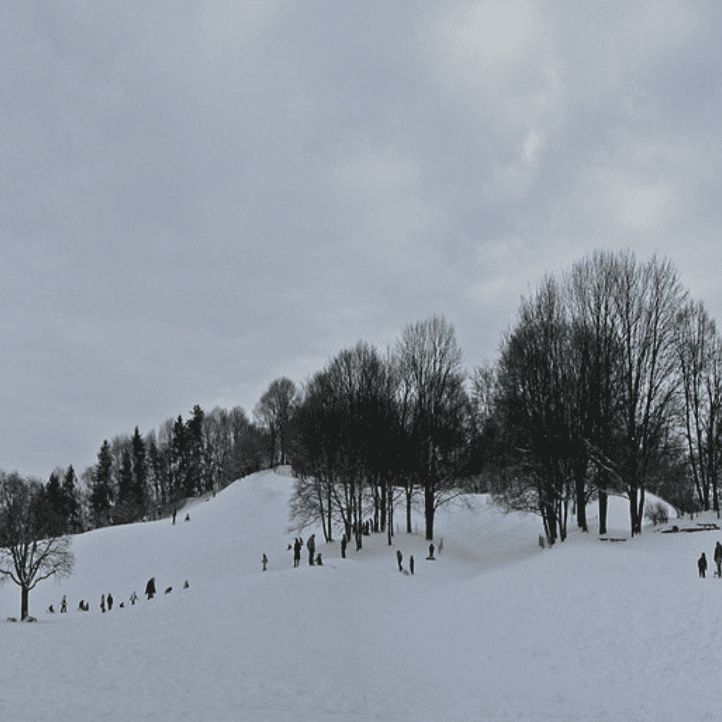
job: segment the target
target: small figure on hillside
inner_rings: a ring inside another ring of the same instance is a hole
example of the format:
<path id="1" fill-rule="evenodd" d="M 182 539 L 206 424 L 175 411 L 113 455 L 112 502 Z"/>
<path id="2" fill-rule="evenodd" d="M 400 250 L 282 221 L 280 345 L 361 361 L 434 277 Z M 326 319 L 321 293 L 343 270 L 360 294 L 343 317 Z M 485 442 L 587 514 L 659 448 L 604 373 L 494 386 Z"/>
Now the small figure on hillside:
<path id="1" fill-rule="evenodd" d="M 172 518 L 172 524 L 174 525 L 176 524 L 176 520 L 177 510 L 176 508 L 173 509 Z"/>
<path id="2" fill-rule="evenodd" d="M 319 552 L 316 557 L 316 562 L 315 562 L 317 566 L 323 566 L 322 558 L 322 554 Z"/>
<path id="3" fill-rule="evenodd" d="M 50 604 L 47 610 L 48 613 L 52 614 L 56 613 L 52 604 Z"/>
<path id="4" fill-rule="evenodd" d="M 136 602 L 138 597 L 136 591 L 134 590 L 131 595 L 130 598 L 131 605 L 134 605 Z"/>
<path id="5" fill-rule="evenodd" d="M 110 592 L 107 596 L 107 603 L 108 611 L 112 611 L 113 602 L 113 598 L 111 593 Z"/>
<path id="6" fill-rule="evenodd" d="M 267 569 L 268 559 L 265 553 L 263 553 L 262 558 L 262 563 L 263 569 L 264 573 Z"/>
<path id="7" fill-rule="evenodd" d="M 84 600 L 81 599 L 78 606 L 78 611 L 86 611 L 85 607 L 85 603 Z"/>
<path id="8" fill-rule="evenodd" d="M 396 555 L 398 567 L 399 572 L 403 571 L 402 561 L 403 559 L 403 555 L 401 551 L 397 549 Z"/>
<path id="9" fill-rule="evenodd" d="M 190 520 L 190 516 L 188 512 L 185 516 L 184 520 L 185 522 L 189 522 Z"/>
<path id="10" fill-rule="evenodd" d="M 184 582 L 183 589 L 188 589 L 189 587 L 189 583 L 187 579 Z"/>
<path id="11" fill-rule="evenodd" d="M 433 541 L 429 546 L 429 556 L 426 558 L 430 559 L 434 559 L 434 553 L 435 547 L 433 543 Z"/>
<path id="12" fill-rule="evenodd" d="M 345 533 L 342 537 L 341 544 L 341 555 L 344 560 L 346 557 L 347 539 Z"/>
<path id="13" fill-rule="evenodd" d="M 147 596 L 147 600 L 152 600 L 156 593 L 155 579 L 153 576 L 148 582 L 145 589 L 145 593 Z"/>
<path id="14" fill-rule="evenodd" d="M 100 605 L 102 613 L 106 613 L 106 607 L 105 594 L 101 595 L 101 600 Z"/>
<path id="15" fill-rule="evenodd" d="M 716 575 L 718 578 L 722 578 L 722 544 L 718 540 L 715 547 L 714 556 L 714 560 L 717 568 Z"/>
<path id="16" fill-rule="evenodd" d="M 315 534 L 312 534 L 309 538 L 306 545 L 309 553 L 309 563 L 312 567 L 314 564 L 315 542 Z"/>
<path id="17" fill-rule="evenodd" d="M 540 534 L 539 534 L 538 538 L 538 542 L 539 546 L 541 549 L 545 549 L 545 540 L 544 535 Z"/>
<path id="18" fill-rule="evenodd" d="M 706 558 L 704 552 L 703 552 L 697 562 L 699 574 L 699 578 L 705 578 L 705 574 L 708 566 Z"/>
<path id="19" fill-rule="evenodd" d="M 440 538 L 438 549 L 438 553 L 440 554 L 442 552 L 443 548 L 443 538 Z"/>
<path id="20" fill-rule="evenodd" d="M 67 613 L 67 600 L 66 595 L 63 595 L 61 602 L 60 612 L 63 613 Z"/>
<path id="21" fill-rule="evenodd" d="M 300 565 L 301 557 L 302 544 L 300 539 L 296 537 L 294 544 L 294 569 Z"/>
<path id="22" fill-rule="evenodd" d="M 409 570 L 411 575 L 414 575 L 414 559 L 413 555 L 410 555 L 409 560 Z"/>

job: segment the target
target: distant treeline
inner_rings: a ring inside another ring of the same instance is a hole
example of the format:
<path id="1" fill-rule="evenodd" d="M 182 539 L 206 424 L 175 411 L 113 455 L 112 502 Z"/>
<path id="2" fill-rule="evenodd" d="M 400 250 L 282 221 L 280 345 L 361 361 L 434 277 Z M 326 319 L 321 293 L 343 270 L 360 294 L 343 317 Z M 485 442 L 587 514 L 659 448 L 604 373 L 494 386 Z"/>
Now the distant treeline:
<path id="1" fill-rule="evenodd" d="M 364 342 L 342 351 L 300 388 L 286 377 L 274 380 L 255 407 L 252 422 L 240 407 L 205 412 L 197 405 L 188 418 L 169 419 L 158 430 L 104 441 L 95 464 L 76 478 L 73 468 L 55 470 L 43 489 L 60 529 L 70 532 L 168 515 L 183 498 L 217 491 L 241 476 L 280 464 L 291 464 L 297 479 L 290 509 L 291 530 L 320 525 L 328 541 L 341 532 L 361 546 L 363 530 L 386 531 L 390 540 L 400 514 L 410 533 L 412 508 L 417 505 L 424 514 L 426 539 L 433 539 L 435 510 L 466 492 L 489 492 L 504 508 L 537 512 L 542 517 L 548 541 L 565 540 L 570 514 L 580 528 L 587 530 L 586 505 L 597 499 L 599 532 L 606 532 L 606 500 L 612 492 L 629 498 L 631 532 L 640 534 L 645 513 L 645 491 L 653 491 L 683 511 L 719 509 L 718 483 L 722 460 L 722 342 L 703 305 L 690 299 L 670 261 L 656 258 L 641 263 L 632 252 L 598 252 L 574 264 L 561 280 L 547 276 L 534 293 L 522 300 L 516 321 L 501 340 L 499 358 L 466 372 L 451 323 L 438 316 L 407 326 L 393 348 L 383 353 Z"/>

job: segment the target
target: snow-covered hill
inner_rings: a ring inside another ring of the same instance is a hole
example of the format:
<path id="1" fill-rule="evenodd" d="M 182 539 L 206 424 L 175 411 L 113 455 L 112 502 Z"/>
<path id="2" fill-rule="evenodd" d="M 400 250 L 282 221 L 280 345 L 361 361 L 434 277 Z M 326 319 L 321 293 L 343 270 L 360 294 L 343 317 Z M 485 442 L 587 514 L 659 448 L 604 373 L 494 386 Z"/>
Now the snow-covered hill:
<path id="1" fill-rule="evenodd" d="M 98 530 L 75 538 L 76 569 L 64 583 L 43 582 L 29 598 L 37 624 L 0 623 L 0 720 L 42 720 L 340 720 L 696 720 L 716 718 L 722 702 L 719 680 L 720 644 L 715 635 L 722 624 L 722 580 L 697 578 L 696 560 L 702 550 L 710 557 L 720 532 L 661 534 L 649 527 L 641 537 L 621 543 L 599 542 L 594 535 L 572 534 L 568 542 L 543 551 L 536 545 L 541 527 L 538 517 L 501 513 L 483 497 L 472 498 L 473 509 L 453 507 L 438 513 L 436 542 L 445 541 L 436 562 L 425 561 L 428 545 L 421 535 L 397 534 L 390 548 L 383 534 L 364 538 L 364 549 L 342 561 L 337 543 L 320 546 L 326 566 L 293 568 L 286 530 L 292 478 L 267 471 L 236 482 L 215 497 L 189 508 L 191 521 L 164 521 Z M 0 587 L 0 620 L 19 613 L 19 591 L 13 584 Z M 629 527 L 624 500 L 611 500 L 610 529 Z M 416 557 L 414 577 L 397 573 L 395 550 Z M 150 602 L 141 594 L 149 577 L 155 576 L 160 595 Z M 66 615 L 44 613 L 50 602 L 57 608 L 66 593 L 71 611 Z M 116 602 L 112 612 L 100 613 L 100 596 L 112 592 Z M 81 597 L 92 603 L 89 613 L 75 611 Z M 263 552 L 270 560 L 268 572 L 260 571 Z M 133 589 L 141 598 L 135 606 L 127 602 Z"/>

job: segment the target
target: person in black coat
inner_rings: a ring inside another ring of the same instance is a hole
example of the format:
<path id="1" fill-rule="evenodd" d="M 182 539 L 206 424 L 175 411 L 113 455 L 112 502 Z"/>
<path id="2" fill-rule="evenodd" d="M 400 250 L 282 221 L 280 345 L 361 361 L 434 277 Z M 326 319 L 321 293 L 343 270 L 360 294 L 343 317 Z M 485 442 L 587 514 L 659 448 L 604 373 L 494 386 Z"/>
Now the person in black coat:
<path id="1" fill-rule="evenodd" d="M 315 540 L 315 534 L 312 534 L 309 538 L 307 542 L 307 547 L 309 554 L 309 565 L 314 566 Z"/>
<path id="2" fill-rule="evenodd" d="M 705 578 L 705 574 L 708 566 L 704 551 L 698 560 L 698 569 L 700 578 Z"/>
<path id="3" fill-rule="evenodd" d="M 346 535 L 344 534 L 341 541 L 341 554 L 342 558 L 346 559 L 346 554 L 347 542 Z"/>
<path id="4" fill-rule="evenodd" d="M 148 582 L 145 589 L 145 593 L 148 600 L 153 599 L 156 593 L 155 579 L 153 576 Z"/>
<path id="5" fill-rule="evenodd" d="M 294 568 L 300 566 L 302 545 L 300 539 L 296 537 L 294 544 Z"/>
<path id="6" fill-rule="evenodd" d="M 403 553 L 399 550 L 397 550 L 396 555 L 397 560 L 398 568 L 399 571 L 403 571 L 402 563 L 403 557 Z"/>

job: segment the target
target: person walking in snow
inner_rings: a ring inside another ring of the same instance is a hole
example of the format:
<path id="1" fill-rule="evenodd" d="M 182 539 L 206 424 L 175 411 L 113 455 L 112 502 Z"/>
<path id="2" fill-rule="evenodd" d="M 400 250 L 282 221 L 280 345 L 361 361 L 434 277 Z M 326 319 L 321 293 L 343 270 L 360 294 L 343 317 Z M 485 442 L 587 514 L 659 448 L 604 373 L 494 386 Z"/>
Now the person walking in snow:
<path id="1" fill-rule="evenodd" d="M 397 550 L 396 555 L 398 567 L 399 572 L 403 571 L 402 563 L 403 557 L 403 553 L 399 550 Z"/>
<path id="2" fill-rule="evenodd" d="M 268 558 L 267 557 L 265 553 L 263 553 L 262 560 L 263 571 L 265 572 L 267 569 Z"/>
<path id="3" fill-rule="evenodd" d="M 341 555 L 344 560 L 346 557 L 347 539 L 345 533 L 344 534 L 341 541 Z"/>
<path id="4" fill-rule="evenodd" d="M 107 596 L 107 605 L 108 611 L 112 611 L 113 602 L 113 598 L 111 593 L 110 592 Z"/>
<path id="5" fill-rule="evenodd" d="M 300 539 L 296 537 L 294 544 L 294 568 L 300 566 L 302 545 Z"/>
<path id="6" fill-rule="evenodd" d="M 409 570 L 411 575 L 414 575 L 414 559 L 413 555 L 410 555 L 409 560 Z"/>
<path id="7" fill-rule="evenodd" d="M 312 534 L 309 538 L 307 542 L 307 549 L 309 553 L 309 565 L 314 566 L 315 540 L 315 534 Z"/>
<path id="8" fill-rule="evenodd" d="M 145 589 L 145 593 L 147 596 L 147 600 L 152 600 L 156 593 L 155 579 L 153 576 L 148 582 Z"/>
<path id="9" fill-rule="evenodd" d="M 714 560 L 717 568 L 716 575 L 718 578 L 722 578 L 722 545 L 719 540 L 716 544 L 714 554 Z"/>
<path id="10" fill-rule="evenodd" d="M 61 602 L 60 612 L 63 613 L 67 613 L 67 600 L 66 595 L 63 595 Z"/>
<path id="11" fill-rule="evenodd" d="M 136 591 L 134 590 L 131 595 L 130 598 L 131 605 L 134 605 L 136 602 L 138 597 Z"/>
<path id="12" fill-rule="evenodd" d="M 100 605 L 102 613 L 105 613 L 106 609 L 106 607 L 105 594 L 101 595 L 101 600 Z"/>
<path id="13" fill-rule="evenodd" d="M 706 558 L 704 552 L 703 552 L 697 562 L 699 574 L 699 578 L 705 578 L 705 574 L 708 566 Z"/>

